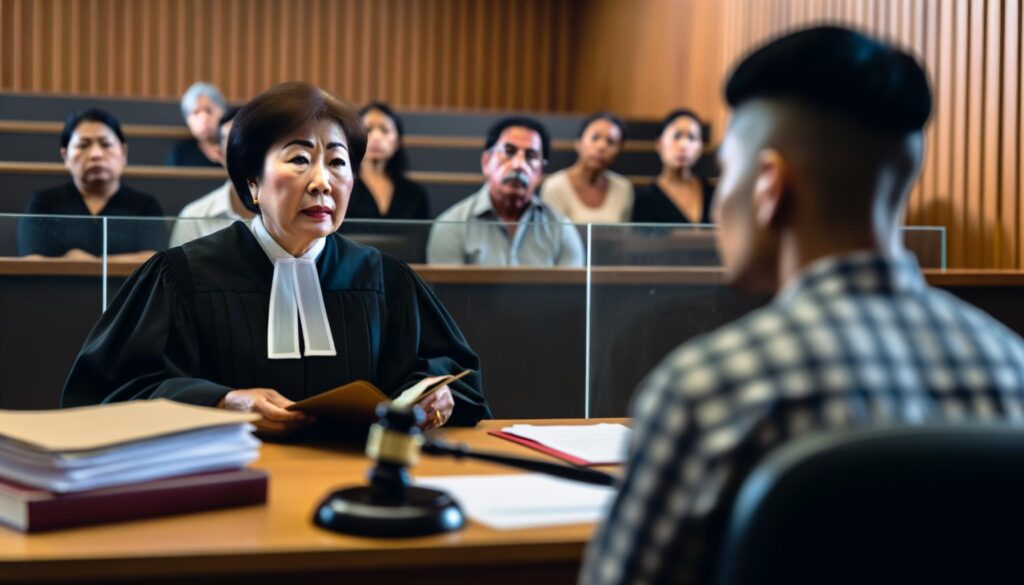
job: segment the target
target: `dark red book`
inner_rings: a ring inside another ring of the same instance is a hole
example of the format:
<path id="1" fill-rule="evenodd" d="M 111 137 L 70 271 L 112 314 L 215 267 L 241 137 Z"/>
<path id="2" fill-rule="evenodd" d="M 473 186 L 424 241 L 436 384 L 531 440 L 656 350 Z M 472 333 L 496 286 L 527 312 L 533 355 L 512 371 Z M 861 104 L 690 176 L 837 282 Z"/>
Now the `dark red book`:
<path id="1" fill-rule="evenodd" d="M 92 524 L 112 522 L 266 503 L 268 478 L 267 472 L 249 469 L 232 469 L 162 479 L 74 493 L 58 494 L 0 479 L 0 522 L 23 532 L 34 532 Z"/>
<path id="2" fill-rule="evenodd" d="M 617 463 L 597 462 L 593 462 L 587 461 L 566 453 L 552 448 L 539 442 L 503 431 L 497 430 L 495 431 L 488 431 L 488 434 L 511 441 L 562 460 L 577 466 L 586 467 L 586 466 L 613 465 Z"/>

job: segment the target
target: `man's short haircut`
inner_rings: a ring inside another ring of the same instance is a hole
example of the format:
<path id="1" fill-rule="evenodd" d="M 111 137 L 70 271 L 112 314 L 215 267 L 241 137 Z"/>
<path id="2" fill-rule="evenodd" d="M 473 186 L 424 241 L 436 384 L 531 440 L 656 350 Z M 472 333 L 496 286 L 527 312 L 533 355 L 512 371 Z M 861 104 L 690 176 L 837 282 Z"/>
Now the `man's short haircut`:
<path id="1" fill-rule="evenodd" d="M 229 107 L 221 117 L 217 126 L 217 140 L 219 144 L 223 140 L 222 131 L 223 125 L 233 120 L 236 115 L 240 111 L 240 107 Z"/>
<path id="2" fill-rule="evenodd" d="M 266 156 L 272 146 L 290 133 L 314 122 L 328 120 L 338 123 L 345 137 L 353 174 L 357 172 L 366 148 L 366 134 L 360 119 L 353 108 L 324 91 L 306 82 L 288 82 L 273 86 L 244 105 L 236 115 L 229 137 L 226 156 L 228 173 L 237 194 L 244 206 L 251 211 L 259 213 L 259 207 L 253 204 L 248 182 L 261 179 Z"/>
<path id="3" fill-rule="evenodd" d="M 66 149 L 75 130 L 81 123 L 86 121 L 102 123 L 111 129 L 118 139 L 122 144 L 126 144 L 126 139 L 119 122 L 114 116 L 103 110 L 95 108 L 91 108 L 77 111 L 68 116 L 63 127 L 60 138 L 62 148 Z"/>
<path id="4" fill-rule="evenodd" d="M 550 136 L 546 128 L 537 120 L 533 118 L 524 116 L 510 116 L 498 120 L 488 131 L 484 148 L 485 151 L 491 149 L 497 142 L 505 130 L 511 127 L 524 127 L 538 133 L 541 139 L 542 145 L 542 155 L 545 161 L 549 159 L 550 141 Z"/>
<path id="5" fill-rule="evenodd" d="M 577 138 L 582 138 L 587 128 L 594 122 L 598 120 L 605 120 L 616 126 L 619 130 L 621 135 L 621 144 L 625 144 L 627 135 L 626 126 L 622 119 L 610 112 L 604 111 L 600 111 L 587 116 L 582 122 L 577 133 Z"/>
<path id="6" fill-rule="evenodd" d="M 196 101 L 202 96 L 205 96 L 223 111 L 226 107 L 226 103 L 222 93 L 215 85 L 207 82 L 196 82 L 189 87 L 183 95 L 180 104 L 182 115 L 186 119 L 194 109 Z"/>
<path id="7" fill-rule="evenodd" d="M 931 114 L 932 100 L 926 72 L 911 55 L 853 30 L 832 26 L 823 26 L 803 30 L 772 41 L 746 57 L 734 70 L 726 85 L 725 98 L 734 110 L 749 100 L 760 98 L 796 100 L 883 133 L 902 134 L 921 131 Z"/>

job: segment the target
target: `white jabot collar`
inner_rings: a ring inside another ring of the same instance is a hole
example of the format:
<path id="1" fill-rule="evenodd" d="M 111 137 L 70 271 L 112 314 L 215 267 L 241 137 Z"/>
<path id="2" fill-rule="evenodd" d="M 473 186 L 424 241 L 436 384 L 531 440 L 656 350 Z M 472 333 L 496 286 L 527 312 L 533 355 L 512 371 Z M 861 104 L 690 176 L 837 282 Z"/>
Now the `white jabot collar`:
<path id="1" fill-rule="evenodd" d="M 250 223 L 250 228 L 260 246 L 274 265 L 267 333 L 268 359 L 297 359 L 301 357 L 299 350 L 299 325 L 305 342 L 304 356 L 335 356 L 336 352 L 332 334 L 326 312 L 315 261 L 326 245 L 326 238 L 317 239 L 306 253 L 299 257 L 294 257 L 281 247 L 264 226 L 261 215 L 257 215 Z"/>

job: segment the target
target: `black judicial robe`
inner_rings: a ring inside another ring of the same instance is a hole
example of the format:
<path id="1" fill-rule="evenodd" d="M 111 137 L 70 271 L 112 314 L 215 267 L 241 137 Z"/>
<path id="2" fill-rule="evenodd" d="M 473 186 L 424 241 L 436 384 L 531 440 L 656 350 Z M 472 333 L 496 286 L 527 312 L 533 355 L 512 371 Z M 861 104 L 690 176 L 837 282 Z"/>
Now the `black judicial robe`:
<path id="1" fill-rule="evenodd" d="M 316 263 L 337 355 L 272 360 L 267 358 L 267 323 L 273 266 L 245 223 L 238 222 L 211 235 L 159 253 L 133 273 L 89 335 L 70 372 L 62 395 L 62 407 L 160 397 L 212 407 L 230 390 L 267 386 L 296 401 L 358 379 L 366 379 L 393 396 L 426 376 L 456 373 L 467 368 L 480 372 L 478 358 L 438 299 L 408 266 L 375 250 L 332 233 Z M 490 416 L 477 372 L 452 384 L 455 407 L 449 424 L 470 425 Z"/>

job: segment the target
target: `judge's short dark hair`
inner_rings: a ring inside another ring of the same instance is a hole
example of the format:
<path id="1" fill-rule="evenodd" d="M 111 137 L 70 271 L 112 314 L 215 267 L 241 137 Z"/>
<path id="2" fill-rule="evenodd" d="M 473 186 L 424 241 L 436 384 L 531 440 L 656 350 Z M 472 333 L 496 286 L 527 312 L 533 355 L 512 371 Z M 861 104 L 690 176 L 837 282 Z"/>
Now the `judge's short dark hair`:
<path id="1" fill-rule="evenodd" d="M 604 111 L 589 114 L 580 124 L 577 134 L 577 138 L 582 138 L 588 127 L 594 122 L 598 120 L 604 120 L 614 125 L 619 129 L 621 137 L 621 144 L 625 144 L 627 135 L 626 126 L 622 119 L 610 112 Z"/>
<path id="2" fill-rule="evenodd" d="M 65 122 L 60 138 L 61 147 L 66 149 L 69 144 L 73 133 L 82 122 L 96 122 L 104 124 L 110 128 L 122 144 L 127 143 L 119 121 L 114 116 L 103 110 L 95 108 L 91 108 L 77 111 L 69 115 Z"/>
<path id="3" fill-rule="evenodd" d="M 543 124 L 536 119 L 524 116 L 510 116 L 498 120 L 488 131 L 484 148 L 485 151 L 491 149 L 497 142 L 505 130 L 512 127 L 523 127 L 529 129 L 538 133 L 541 138 L 543 159 L 548 161 L 550 152 L 550 136 Z"/>
<path id="4" fill-rule="evenodd" d="M 848 119 L 877 131 L 892 133 L 907 133 L 921 131 L 930 116 L 933 101 L 926 74 L 918 61 L 905 52 L 850 29 L 833 26 L 821 26 L 807 29 L 781 37 L 756 50 L 742 61 L 731 74 L 725 89 L 726 100 L 733 109 L 755 98 L 795 100 Z"/>
<path id="5" fill-rule="evenodd" d="M 304 82 L 288 82 L 273 86 L 243 106 L 235 117 L 229 137 L 227 151 L 227 164 L 229 177 L 242 204 L 251 211 L 259 213 L 259 207 L 253 204 L 248 184 L 252 180 L 259 180 L 262 176 L 266 156 L 271 147 L 289 133 L 310 123 L 323 120 L 331 120 L 337 122 L 345 136 L 353 172 L 357 170 L 365 152 L 366 144 L 366 134 L 359 117 L 353 108 L 323 90 Z"/>

